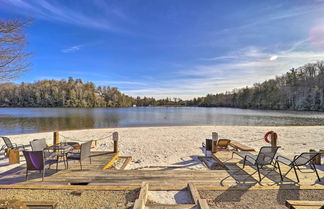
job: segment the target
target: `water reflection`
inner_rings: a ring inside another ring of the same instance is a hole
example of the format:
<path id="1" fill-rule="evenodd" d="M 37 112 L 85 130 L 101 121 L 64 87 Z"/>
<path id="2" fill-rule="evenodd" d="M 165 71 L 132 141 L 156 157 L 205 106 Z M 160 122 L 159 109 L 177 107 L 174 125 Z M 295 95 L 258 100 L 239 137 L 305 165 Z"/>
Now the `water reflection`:
<path id="1" fill-rule="evenodd" d="M 324 125 L 324 113 L 308 112 L 274 111 L 246 110 L 231 108 L 208 108 L 186 107 L 139 107 L 137 108 L 99 108 L 89 109 L 67 108 L 0 108 L 0 134 L 10 134 L 59 130 L 93 128 L 131 126 L 153 126 L 176 125 L 258 125 L 264 126 L 275 125 L 281 126 L 286 125 Z"/>

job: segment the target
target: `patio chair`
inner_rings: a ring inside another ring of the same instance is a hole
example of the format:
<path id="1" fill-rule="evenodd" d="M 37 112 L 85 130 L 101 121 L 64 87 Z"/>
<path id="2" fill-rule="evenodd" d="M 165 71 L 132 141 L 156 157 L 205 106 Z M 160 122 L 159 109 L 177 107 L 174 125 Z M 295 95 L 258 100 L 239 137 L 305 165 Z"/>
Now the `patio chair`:
<path id="1" fill-rule="evenodd" d="M 67 158 L 67 169 L 68 167 L 68 161 L 71 160 L 79 160 L 80 166 L 82 171 L 82 161 L 83 161 L 88 158 L 89 158 L 91 165 L 91 147 L 92 141 L 89 141 L 82 144 L 81 145 L 80 152 L 78 153 L 67 153 L 66 160 Z"/>
<path id="2" fill-rule="evenodd" d="M 23 148 L 21 149 L 25 150 L 25 145 L 20 144 L 18 145 L 14 143 L 12 143 L 10 139 L 7 137 L 2 136 L 1 138 L 2 138 L 5 144 L 5 145 L 2 146 L 0 150 L 4 150 L 5 148 L 10 149 L 16 149 Z"/>
<path id="3" fill-rule="evenodd" d="M 315 172 L 319 181 L 321 181 L 315 165 L 313 161 L 317 155 L 321 154 L 317 152 L 305 152 L 298 155 L 296 155 L 291 161 L 290 159 L 283 156 L 277 156 L 276 160 L 276 164 L 278 167 L 281 178 L 282 182 L 283 181 L 283 177 L 285 177 L 293 168 L 296 176 L 297 182 L 299 182 L 299 179 L 296 168 L 299 170 L 300 170 L 299 166 L 305 166 L 308 164 L 309 164 L 311 169 Z M 283 176 L 282 174 L 279 162 L 286 165 L 290 167 L 290 168 Z"/>
<path id="4" fill-rule="evenodd" d="M 267 165 L 272 165 L 272 163 L 278 150 L 281 147 L 265 146 L 263 148 L 262 146 L 258 154 L 259 155 L 254 155 L 248 152 L 233 152 L 233 155 L 236 154 L 244 159 L 243 164 L 243 170 L 244 168 L 247 160 L 249 162 L 254 166 L 256 166 L 259 178 L 259 182 L 261 182 L 262 178 L 261 179 L 260 169 Z"/>
<path id="5" fill-rule="evenodd" d="M 37 170 L 41 172 L 42 174 L 42 181 L 44 180 L 45 172 L 45 165 L 47 164 L 52 165 L 50 164 L 54 163 L 54 160 L 49 160 L 45 161 L 44 154 L 44 152 L 42 151 L 23 151 L 24 156 L 26 160 L 26 180 L 28 180 L 28 171 L 33 170 Z"/>
<path id="6" fill-rule="evenodd" d="M 44 151 L 44 155 L 45 159 L 51 158 L 58 157 L 59 152 L 50 152 L 45 150 L 43 150 L 47 148 L 46 140 L 44 139 L 34 139 L 34 140 L 30 142 L 30 144 L 33 152 L 34 151 Z"/>

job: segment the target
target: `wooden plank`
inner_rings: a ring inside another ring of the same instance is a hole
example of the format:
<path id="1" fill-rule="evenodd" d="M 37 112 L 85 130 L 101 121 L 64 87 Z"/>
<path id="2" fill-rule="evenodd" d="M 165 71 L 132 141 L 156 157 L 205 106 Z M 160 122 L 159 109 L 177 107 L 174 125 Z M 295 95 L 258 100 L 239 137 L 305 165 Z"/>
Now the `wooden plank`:
<path id="1" fill-rule="evenodd" d="M 141 188 L 139 196 L 139 199 L 142 199 L 144 201 L 144 205 L 146 203 L 148 195 L 148 192 L 149 184 L 145 182 L 143 182 Z"/>
<path id="2" fill-rule="evenodd" d="M 56 208 L 58 204 L 57 202 L 49 201 L 26 201 L 26 202 L 24 201 L 27 206 L 30 207 L 44 208 L 44 206 L 49 207 L 53 209 L 55 209 Z"/>
<path id="3" fill-rule="evenodd" d="M 89 190 L 108 191 L 118 191 L 131 190 L 138 189 L 142 186 L 140 184 L 134 185 L 125 185 L 119 184 L 119 185 L 99 186 L 92 186 L 86 185 L 88 186 L 70 185 L 48 185 L 41 184 L 37 185 L 0 185 L 0 189 L 22 189 L 41 190 Z"/>
<path id="4" fill-rule="evenodd" d="M 107 169 L 112 166 L 114 162 L 118 159 L 119 155 L 118 151 L 115 155 L 114 153 L 114 155 L 110 161 L 103 167 L 103 170 Z"/>
<path id="5" fill-rule="evenodd" d="M 144 200 L 142 199 L 136 199 L 134 204 L 133 209 L 145 209 L 145 207 Z"/>
<path id="6" fill-rule="evenodd" d="M 199 195 L 198 191 L 193 183 L 189 183 L 188 186 L 188 188 L 191 194 L 193 201 L 194 199 L 195 204 L 198 204 L 198 200 L 200 199 L 200 195 Z"/>
<path id="7" fill-rule="evenodd" d="M 232 147 L 235 149 L 242 151 L 255 151 L 255 149 L 246 145 L 245 145 L 233 140 L 231 140 L 230 145 Z"/>
<path id="8" fill-rule="evenodd" d="M 135 200 L 137 201 L 135 201 L 133 209 L 144 209 L 145 207 L 145 205 L 147 200 L 148 194 L 148 190 L 149 184 L 145 182 L 142 182 L 141 188 L 138 199 Z"/>
<path id="9" fill-rule="evenodd" d="M 286 207 L 291 208 L 289 209 L 302 208 L 310 208 L 314 207 L 315 208 L 319 208 L 324 205 L 324 201 L 310 201 L 294 200 L 286 200 Z"/>
<path id="10" fill-rule="evenodd" d="M 196 205 L 194 204 L 150 204 L 145 206 L 148 208 L 151 209 L 188 209 L 195 208 Z"/>
<path id="11" fill-rule="evenodd" d="M 29 208 L 30 207 L 35 208 L 33 207 L 40 208 L 48 208 L 55 209 L 58 203 L 53 201 L 18 201 L 20 202 Z M 11 208 L 16 208 L 17 205 L 10 205 L 16 201 L 17 200 L 0 200 L 0 209 Z M 26 208 L 24 207 L 19 207 L 22 208 Z M 11 207 L 12 206 L 14 207 Z"/>
<path id="12" fill-rule="evenodd" d="M 112 190 L 110 191 L 115 191 L 132 190 L 141 188 L 141 184 L 129 184 L 125 181 L 124 184 L 116 184 L 110 183 L 110 185 L 97 186 L 93 185 L 80 186 L 78 185 L 47 185 L 43 182 L 39 182 L 39 184 L 33 184 L 35 185 L 27 184 L 29 185 L 16 184 L 0 185 L 0 189 L 22 189 L 45 190 L 90 190 L 107 191 Z M 217 186 L 209 184 L 203 185 L 199 184 L 195 184 L 196 190 L 214 190 L 218 191 L 233 190 L 290 190 L 324 190 L 324 186 L 296 186 L 292 185 L 282 186 L 234 186 L 236 187 L 230 186 Z M 169 190 L 182 190 L 187 188 L 187 184 L 176 184 L 170 185 L 168 184 L 158 183 L 150 186 L 150 190 L 158 191 Z"/>
<path id="13" fill-rule="evenodd" d="M 124 170 L 128 164 L 132 161 L 132 157 L 126 157 L 126 158 L 123 164 L 120 169 L 120 170 Z"/>
<path id="14" fill-rule="evenodd" d="M 283 190 L 324 190 L 324 186 L 300 186 L 292 185 L 274 186 L 233 186 L 219 186 L 201 185 L 196 185 L 196 188 L 199 190 L 215 190 L 219 191 L 230 190 L 280 190 L 278 189 Z"/>
<path id="15" fill-rule="evenodd" d="M 199 199 L 198 201 L 198 205 L 200 208 L 201 209 L 209 209 L 208 203 L 207 203 L 206 199 Z"/>

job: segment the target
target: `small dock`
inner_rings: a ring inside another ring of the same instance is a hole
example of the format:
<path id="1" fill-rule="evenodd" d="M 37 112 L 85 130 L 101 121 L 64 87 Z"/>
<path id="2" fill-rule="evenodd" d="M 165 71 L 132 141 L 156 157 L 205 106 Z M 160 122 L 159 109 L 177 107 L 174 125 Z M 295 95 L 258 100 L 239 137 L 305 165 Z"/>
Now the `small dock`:
<path id="1" fill-rule="evenodd" d="M 4 173 L 0 174 L 0 191 L 18 190 L 31 191 L 35 192 L 40 191 L 48 192 L 51 191 L 59 193 L 70 191 L 66 194 L 72 195 L 74 199 L 80 197 L 82 193 L 87 194 L 85 191 L 91 191 L 100 198 L 108 198 L 103 195 L 106 192 L 115 192 L 121 196 L 129 193 L 121 193 L 124 192 L 130 192 L 129 194 L 135 194 L 126 203 L 131 205 L 134 209 L 153 208 L 202 208 L 207 209 L 218 204 L 213 198 L 218 194 L 217 198 L 226 198 L 227 195 L 238 194 L 242 195 L 257 192 L 278 191 L 278 193 L 285 193 L 282 191 L 290 191 L 290 193 L 297 194 L 302 191 L 313 191 L 313 193 L 324 193 L 324 170 L 318 169 L 319 174 L 323 180 L 319 182 L 314 173 L 306 169 L 299 173 L 300 183 L 297 183 L 293 172 L 291 172 L 284 178 L 284 182 L 281 182 L 280 176 L 277 170 L 270 166 L 261 169 L 262 182 L 259 183 L 258 175 L 255 167 L 247 164 L 243 170 L 242 163 L 243 159 L 236 155 L 232 156 L 232 151 L 220 151 L 215 153 L 211 156 L 215 161 L 219 169 L 215 170 L 179 170 L 173 167 L 161 167 L 154 170 L 124 170 L 127 165 L 131 160 L 131 157 L 119 156 L 118 152 L 91 152 L 91 164 L 89 159 L 82 162 L 83 169 L 81 171 L 79 161 L 69 161 L 69 169 L 66 169 L 62 160 L 59 164 L 58 172 L 54 163 L 50 169 L 46 169 L 46 174 L 43 182 L 39 171 L 31 171 L 26 182 L 26 166 L 22 165 Z M 150 193 L 164 192 L 166 193 L 172 191 L 190 193 L 191 200 L 186 203 L 172 204 L 165 204 L 152 202 L 149 198 Z M 62 204 L 58 199 L 54 199 L 54 203 L 48 202 L 52 199 L 44 199 L 46 204 L 58 205 Z M 237 145 L 239 150 L 252 148 Z M 285 172 L 290 168 L 282 165 L 282 171 Z M 207 158 L 204 156 L 196 156 L 200 158 Z M 254 150 L 250 153 L 258 154 Z M 36 202 L 34 204 L 40 204 L 43 202 Z M 292 200 L 300 200 L 297 197 Z"/>
<path id="2" fill-rule="evenodd" d="M 181 188 L 186 187 L 188 183 L 194 183 L 199 187 L 210 188 L 224 186 L 271 186 L 296 185 L 295 174 L 291 171 L 282 183 L 278 171 L 270 167 L 261 170 L 262 180 L 261 185 L 258 181 L 258 178 L 255 167 L 247 165 L 243 170 L 242 165 L 242 159 L 236 155 L 232 156 L 232 152 L 224 151 L 213 153 L 213 157 L 227 169 L 209 170 L 180 170 L 169 168 L 154 170 L 130 170 L 114 169 L 113 166 L 118 157 L 118 153 L 108 152 L 92 152 L 92 164 L 87 160 L 83 162 L 83 170 L 81 170 L 78 160 L 69 162 L 69 169 L 65 169 L 63 162 L 58 163 L 60 171 L 56 172 L 55 165 L 51 165 L 51 169 L 46 169 L 45 181 L 41 181 L 41 174 L 35 171 L 30 173 L 28 181 L 25 178 L 25 164 L 14 169 L 0 175 L 0 184 L 21 185 L 76 185 L 99 186 L 129 186 L 129 188 L 138 188 L 144 182 L 148 182 L 152 188 Z M 299 186 L 323 186 L 324 182 L 318 182 L 314 172 L 307 172 L 305 169 L 305 172 L 299 172 L 300 181 Z M 319 175 L 324 177 L 324 171 L 319 170 Z M 288 167 L 282 166 L 283 172 L 287 171 Z"/>

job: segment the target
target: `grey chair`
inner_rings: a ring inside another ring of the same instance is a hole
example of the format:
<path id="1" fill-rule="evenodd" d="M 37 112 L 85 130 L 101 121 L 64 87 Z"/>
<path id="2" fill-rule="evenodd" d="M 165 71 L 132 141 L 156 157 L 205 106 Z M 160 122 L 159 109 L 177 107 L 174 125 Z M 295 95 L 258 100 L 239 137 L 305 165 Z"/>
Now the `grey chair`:
<path id="1" fill-rule="evenodd" d="M 278 167 L 280 173 L 281 179 L 283 182 L 283 177 L 285 177 L 293 168 L 296 176 L 297 182 L 299 182 L 299 179 L 296 168 L 299 170 L 300 170 L 299 166 L 305 166 L 308 164 L 309 164 L 311 169 L 315 172 L 319 181 L 321 181 L 315 165 L 313 162 L 317 155 L 321 154 L 317 152 L 305 152 L 298 155 L 297 155 L 291 160 L 283 156 L 277 156 L 276 160 L 276 164 Z M 290 167 L 290 168 L 283 176 L 281 170 L 279 163 L 285 164 L 286 165 Z"/>
<path id="2" fill-rule="evenodd" d="M 7 137 L 2 136 L 1 138 L 3 139 L 5 145 L 2 146 L 0 150 L 4 150 L 5 148 L 10 149 L 16 149 L 23 148 L 21 149 L 25 150 L 25 145 L 20 144 L 18 145 L 14 143 L 12 143 L 10 139 Z"/>
<path id="3" fill-rule="evenodd" d="M 79 160 L 80 166 L 82 171 L 82 161 L 89 158 L 91 165 L 91 147 L 92 141 L 89 141 L 82 144 L 81 145 L 80 152 L 78 153 L 67 153 L 66 160 L 67 158 L 67 168 L 68 166 L 68 161 L 71 160 Z"/>
<path id="4" fill-rule="evenodd" d="M 30 144 L 33 152 L 34 151 L 44 151 L 44 153 L 45 159 L 57 157 L 58 155 L 58 153 L 56 152 L 52 152 L 46 151 L 47 146 L 46 141 L 45 139 L 34 139 L 34 140 L 30 142 Z"/>
<path id="5" fill-rule="evenodd" d="M 24 156 L 26 160 L 26 180 L 28 180 L 28 171 L 33 170 L 37 170 L 41 172 L 42 174 L 42 181 L 44 180 L 45 172 L 45 165 L 48 164 L 50 165 L 55 162 L 53 160 L 49 160 L 45 161 L 44 152 L 42 151 L 23 151 Z"/>
<path id="6" fill-rule="evenodd" d="M 48 147 L 45 139 L 35 139 L 29 143 L 32 149 L 32 151 L 43 151 L 45 160 L 50 160 L 56 158 L 56 171 L 58 171 L 58 166 L 60 156 L 62 158 L 63 158 L 64 165 L 66 168 L 66 166 L 65 160 L 64 157 L 66 157 L 59 152 L 53 152 L 45 149 Z"/>
<path id="7" fill-rule="evenodd" d="M 263 167 L 264 166 L 268 165 L 272 165 L 273 162 L 276 154 L 278 150 L 281 147 L 265 146 L 263 148 L 262 146 L 258 154 L 259 155 L 254 155 L 248 152 L 233 152 L 233 155 L 236 154 L 244 159 L 243 164 L 243 170 L 247 161 L 251 163 L 254 166 L 256 166 L 259 178 L 259 182 L 263 181 L 262 180 L 261 176 L 260 171 Z"/>

